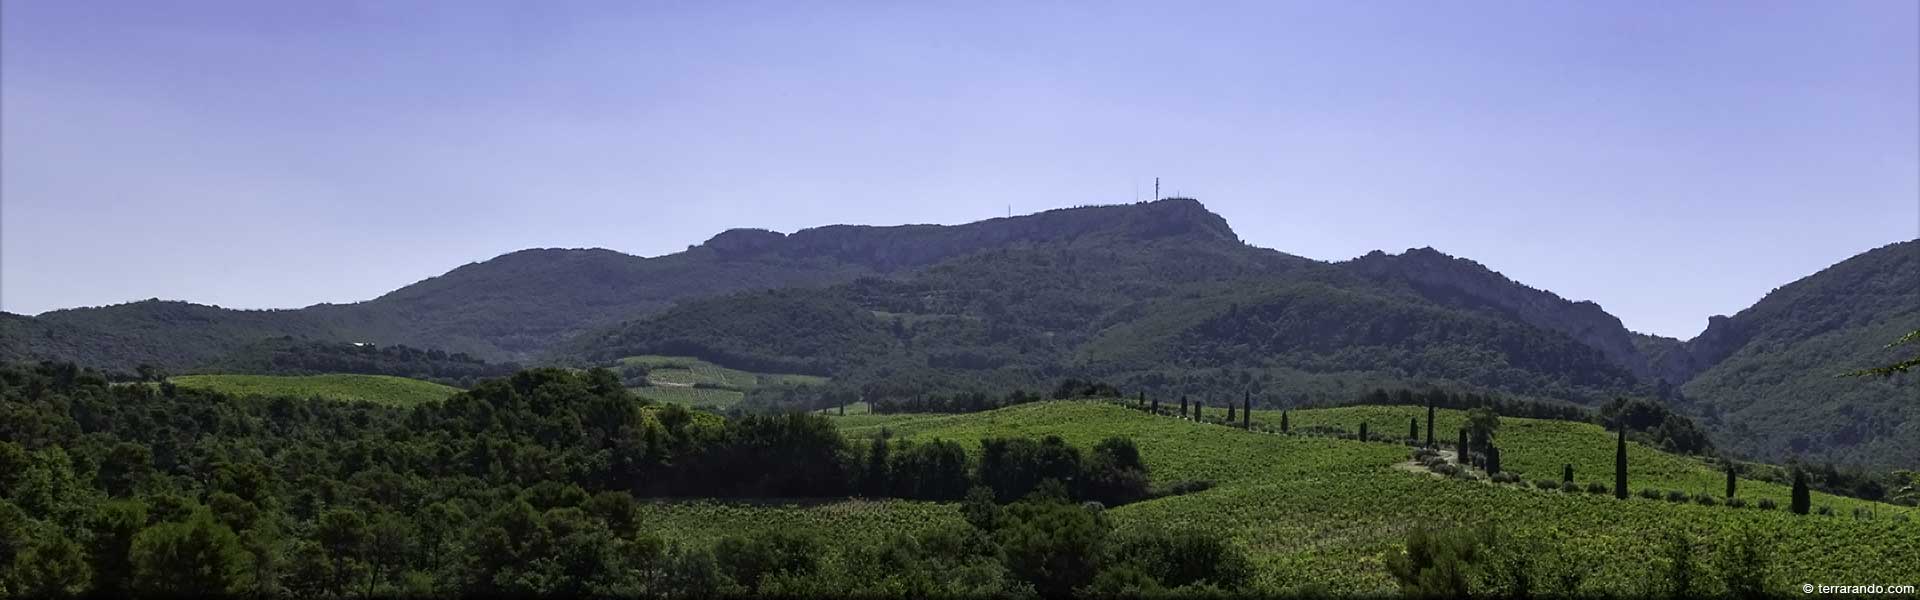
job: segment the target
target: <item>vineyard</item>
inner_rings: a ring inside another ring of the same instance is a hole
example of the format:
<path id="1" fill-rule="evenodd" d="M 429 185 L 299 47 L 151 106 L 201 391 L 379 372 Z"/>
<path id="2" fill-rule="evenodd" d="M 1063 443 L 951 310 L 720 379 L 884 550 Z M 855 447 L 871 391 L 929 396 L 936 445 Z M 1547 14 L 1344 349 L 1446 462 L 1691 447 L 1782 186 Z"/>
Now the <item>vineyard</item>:
<path id="1" fill-rule="evenodd" d="M 456 388 L 436 383 L 400 377 L 380 375 L 337 374 L 290 376 L 217 374 L 213 375 L 189 375 L 172 377 L 168 381 L 179 387 L 211 390 L 235 396 L 284 396 L 345 401 L 361 401 L 403 406 L 440 401 L 460 391 Z"/>
<path id="2" fill-rule="evenodd" d="M 1409 459 L 1406 445 L 1315 436 L 1266 434 L 1148 414 L 1115 405 L 1090 402 L 1046 402 L 966 415 L 901 415 L 846 417 L 838 421 L 850 436 L 874 436 L 883 428 L 904 440 L 948 439 L 975 447 L 982 437 L 1058 435 L 1075 444 L 1089 444 L 1108 436 L 1128 436 L 1138 444 L 1157 481 L 1204 479 L 1217 484 L 1212 490 L 1117 507 L 1107 512 L 1121 527 L 1152 526 L 1222 532 L 1246 548 L 1257 562 L 1260 587 L 1272 591 L 1322 590 L 1333 593 L 1388 593 L 1396 590 L 1383 565 L 1414 527 L 1495 524 L 1517 539 L 1555 549 L 1544 559 L 1588 565 L 1584 590 L 1641 594 L 1669 534 L 1686 534 L 1709 553 L 1750 530 L 1769 543 L 1778 581 L 1909 581 L 1920 578 L 1920 528 L 1907 508 L 1874 503 L 1874 517 L 1795 515 L 1788 512 L 1562 492 L 1428 476 L 1392 468 Z M 1612 438 L 1597 427 L 1575 423 L 1503 418 L 1498 438 L 1512 470 L 1557 479 L 1562 463 L 1574 463 L 1578 482 L 1611 481 Z M 1669 455 L 1637 445 L 1630 449 L 1631 485 L 1700 492 L 1723 489 L 1724 477 L 1697 459 Z M 1293 428 L 1316 425 L 1354 429 L 1365 419 L 1391 439 L 1404 436 L 1407 419 L 1425 410 L 1410 407 L 1350 407 L 1289 413 Z M 831 504 L 780 517 L 827 527 L 843 509 Z M 1786 490 L 1767 482 L 1741 481 L 1741 496 L 1785 500 Z M 1872 503 L 1815 493 L 1814 503 L 1844 509 Z M 1435 434 L 1457 430 L 1462 414 L 1442 410 Z M 1255 412 L 1255 422 L 1278 422 L 1278 413 Z"/>
<path id="3" fill-rule="evenodd" d="M 646 369 L 647 385 L 629 388 L 637 395 L 652 401 L 673 403 L 716 410 L 725 410 L 738 404 L 748 391 L 761 387 L 789 385 L 817 385 L 827 382 L 826 378 L 806 375 L 758 373 L 724 367 L 692 357 L 641 355 L 622 358 L 615 368 L 632 366 Z"/>

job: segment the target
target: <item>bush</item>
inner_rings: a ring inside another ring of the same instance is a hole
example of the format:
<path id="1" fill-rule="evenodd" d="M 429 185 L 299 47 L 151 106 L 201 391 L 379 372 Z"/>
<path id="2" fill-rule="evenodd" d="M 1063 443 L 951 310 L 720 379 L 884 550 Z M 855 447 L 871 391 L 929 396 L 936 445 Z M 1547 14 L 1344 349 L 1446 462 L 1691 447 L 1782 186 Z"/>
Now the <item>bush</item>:
<path id="1" fill-rule="evenodd" d="M 1444 464 L 1429 467 L 1430 471 L 1446 476 L 1457 476 L 1461 471 L 1456 465 L 1442 463 Z"/>
<path id="2" fill-rule="evenodd" d="M 1829 505 L 1821 505 L 1815 510 L 1816 514 L 1823 516 L 1831 516 L 1835 514 L 1834 509 Z"/>
<path id="3" fill-rule="evenodd" d="M 1424 466 L 1431 468 L 1443 465 L 1448 465 L 1449 463 L 1444 457 L 1435 456 L 1426 459 L 1423 463 Z"/>
<path id="4" fill-rule="evenodd" d="M 1747 506 L 1747 502 L 1743 499 L 1736 497 L 1727 499 L 1726 504 L 1728 507 L 1735 508 L 1743 508 Z"/>
<path id="5" fill-rule="evenodd" d="M 1772 498 L 1761 498 L 1756 504 L 1756 508 L 1763 510 L 1773 510 L 1777 508 L 1777 504 Z"/>
<path id="6" fill-rule="evenodd" d="M 1553 490 L 1559 488 L 1559 483 L 1555 481 L 1547 479 L 1534 480 L 1533 485 L 1537 488 L 1544 490 Z"/>
<path id="7" fill-rule="evenodd" d="M 1683 491 L 1679 490 L 1670 490 L 1666 492 L 1666 499 L 1670 502 L 1679 503 L 1683 503 L 1689 500 L 1689 495 Z"/>
<path id="8" fill-rule="evenodd" d="M 1495 473 L 1491 476 L 1491 480 L 1496 483 L 1520 483 L 1521 479 L 1518 474 L 1509 472 Z"/>
<path id="9" fill-rule="evenodd" d="M 1709 506 L 1714 506 L 1718 504 L 1717 500 L 1712 495 L 1705 493 L 1698 493 L 1694 495 L 1694 501 L 1700 505 Z"/>
<path id="10" fill-rule="evenodd" d="M 1563 481 L 1559 486 L 1562 492 L 1567 493 L 1578 493 L 1581 489 L 1579 485 L 1571 481 Z"/>
<path id="11" fill-rule="evenodd" d="M 1649 488 L 1639 490 L 1638 495 L 1644 498 L 1652 500 L 1657 500 L 1661 498 L 1661 493 L 1657 490 Z"/>
<path id="12" fill-rule="evenodd" d="M 1600 495 L 1608 494 L 1612 491 L 1606 484 L 1598 482 L 1590 482 L 1586 487 L 1586 491 L 1591 494 Z"/>

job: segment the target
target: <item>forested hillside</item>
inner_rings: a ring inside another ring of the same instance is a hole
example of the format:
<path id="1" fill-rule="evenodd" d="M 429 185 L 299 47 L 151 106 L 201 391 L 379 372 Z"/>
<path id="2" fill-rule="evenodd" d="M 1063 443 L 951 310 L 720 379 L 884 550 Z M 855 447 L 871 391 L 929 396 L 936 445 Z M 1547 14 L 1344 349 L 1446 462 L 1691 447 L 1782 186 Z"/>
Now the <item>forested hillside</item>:
<path id="1" fill-rule="evenodd" d="M 1716 421 L 1722 444 L 1752 455 L 1776 458 L 1799 456 L 1849 463 L 1908 468 L 1920 463 L 1920 378 L 1911 373 L 1889 377 L 1838 377 L 1842 373 L 1894 362 L 1898 353 L 1884 346 L 1920 328 L 1920 242 L 1909 241 L 1878 248 L 1773 291 L 1753 306 L 1726 319 L 1716 319 L 1707 331 L 1686 346 L 1700 364 L 1712 364 L 1681 389 Z"/>
<path id="2" fill-rule="evenodd" d="M 1433 384 L 1592 404 L 1618 396 L 1655 397 L 1703 420 L 1723 447 L 1770 456 L 1911 465 L 1920 451 L 1901 440 L 1916 439 L 1907 380 L 1835 380 L 1827 375 L 1873 364 L 1880 346 L 1918 327 L 1913 241 L 1875 250 L 1781 290 L 1733 317 L 1715 317 L 1705 334 L 1686 342 L 1633 333 L 1598 305 L 1531 288 L 1473 261 L 1426 248 L 1326 264 L 1244 244 L 1223 219 L 1190 198 L 1125 205 L 1082 207 L 952 226 L 826 226 L 792 233 L 731 229 L 683 252 L 647 259 L 605 250 L 527 250 L 464 266 L 366 302 L 292 310 L 244 311 L 157 300 L 28 316 L 0 315 L 0 360 L 65 360 L 126 372 L 146 363 L 170 371 L 274 372 L 239 356 L 263 339 L 289 336 L 312 341 L 431 348 L 495 363 L 602 365 L 633 355 L 687 356 L 750 371 L 830 376 L 831 386 L 764 386 L 747 395 L 749 408 L 843 397 L 1041 391 L 1064 377 L 1097 378 L 1164 395 L 1230 396 L 1254 392 L 1263 403 L 1294 404 L 1347 397 L 1377 386 Z"/>

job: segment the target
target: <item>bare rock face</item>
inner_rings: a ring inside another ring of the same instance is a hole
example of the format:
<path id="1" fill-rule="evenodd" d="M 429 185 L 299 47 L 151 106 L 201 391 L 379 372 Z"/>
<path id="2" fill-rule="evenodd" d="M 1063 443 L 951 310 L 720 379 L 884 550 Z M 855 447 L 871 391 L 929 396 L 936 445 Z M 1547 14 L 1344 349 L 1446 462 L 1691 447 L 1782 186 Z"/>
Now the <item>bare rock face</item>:
<path id="1" fill-rule="evenodd" d="M 1618 319 L 1591 301 L 1569 301 L 1555 294 L 1516 282 L 1471 260 L 1450 256 L 1430 248 L 1410 249 L 1399 256 L 1377 251 L 1345 263 L 1357 272 L 1373 278 L 1400 278 L 1430 299 L 1445 304 L 1493 310 L 1512 315 L 1531 325 L 1562 333 L 1598 350 L 1611 361 L 1627 369 L 1643 380 L 1652 381 L 1660 376 L 1635 345 L 1633 336 Z"/>

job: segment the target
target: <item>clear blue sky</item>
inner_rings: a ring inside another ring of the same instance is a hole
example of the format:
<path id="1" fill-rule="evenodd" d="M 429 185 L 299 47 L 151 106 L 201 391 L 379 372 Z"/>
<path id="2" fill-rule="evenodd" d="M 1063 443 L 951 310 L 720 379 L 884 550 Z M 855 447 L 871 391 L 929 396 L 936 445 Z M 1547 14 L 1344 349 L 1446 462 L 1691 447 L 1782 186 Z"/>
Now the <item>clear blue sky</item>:
<path id="1" fill-rule="evenodd" d="M 1595 300 L 1637 330 L 1685 338 L 1779 286 L 1867 249 L 1920 235 L 1920 3 L 1907 0 L 1844 2 L 1414 2 L 1196 3 L 472 2 L 100 2 L 5 0 L 0 17 L 0 309 L 21 313 L 159 297 L 250 309 L 362 300 L 463 264 L 525 247 L 604 247 L 646 256 L 675 252 L 732 226 L 791 230 L 830 223 L 953 223 L 1079 204 L 1131 202 L 1161 176 L 1167 189 L 1200 198 L 1253 244 L 1326 260 L 1429 245 L 1570 298 Z"/>

